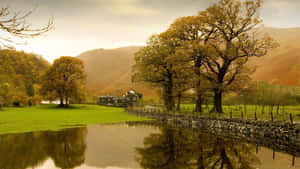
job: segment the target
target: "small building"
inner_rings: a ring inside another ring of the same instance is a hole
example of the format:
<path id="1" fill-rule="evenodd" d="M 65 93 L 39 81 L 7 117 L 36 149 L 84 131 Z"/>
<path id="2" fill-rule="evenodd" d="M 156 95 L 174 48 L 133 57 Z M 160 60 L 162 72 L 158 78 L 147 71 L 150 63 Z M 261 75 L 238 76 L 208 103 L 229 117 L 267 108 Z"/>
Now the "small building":
<path id="1" fill-rule="evenodd" d="M 111 106 L 120 107 L 124 107 L 136 105 L 141 98 L 142 98 L 142 94 L 138 93 L 133 90 L 131 90 L 126 93 L 126 94 L 121 97 L 105 96 L 100 96 L 99 101 L 98 99 L 98 104 L 100 105 Z"/>
<path id="2" fill-rule="evenodd" d="M 114 102 L 114 97 L 112 96 L 101 96 L 99 100 L 98 104 L 102 105 L 113 106 L 115 101 Z"/>
<path id="3" fill-rule="evenodd" d="M 142 98 L 142 94 L 135 92 L 137 91 L 131 90 L 127 92 L 124 97 L 127 102 L 130 103 L 131 106 L 137 104 L 140 99 Z"/>
<path id="4" fill-rule="evenodd" d="M 48 101 L 50 100 L 43 100 L 39 103 L 44 104 L 58 104 L 56 105 L 60 104 L 60 100 Z"/>

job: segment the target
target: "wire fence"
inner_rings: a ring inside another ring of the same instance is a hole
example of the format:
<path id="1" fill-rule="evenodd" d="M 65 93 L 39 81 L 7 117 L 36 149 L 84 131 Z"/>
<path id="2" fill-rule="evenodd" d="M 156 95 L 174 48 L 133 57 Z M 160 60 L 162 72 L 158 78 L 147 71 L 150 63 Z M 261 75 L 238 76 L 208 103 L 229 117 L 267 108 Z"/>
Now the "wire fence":
<path id="1" fill-rule="evenodd" d="M 150 106 L 145 105 L 141 106 L 135 106 L 130 108 L 126 108 L 128 109 L 127 111 L 139 112 L 143 113 L 160 114 L 169 114 L 184 115 L 188 115 L 206 117 L 217 117 L 229 119 L 233 119 L 233 118 L 237 119 L 248 120 L 252 120 L 256 121 L 259 120 L 273 122 L 281 122 L 288 123 L 292 124 L 297 123 L 300 121 L 299 116 L 299 114 L 286 111 L 262 111 L 257 108 L 259 107 L 249 107 L 245 109 L 240 108 L 242 107 L 224 106 L 223 109 L 223 113 L 216 113 L 212 111 L 212 106 L 203 107 L 202 112 L 196 112 L 194 106 L 186 105 L 188 106 L 181 106 L 180 111 L 168 111 L 162 106 L 152 105 Z"/>

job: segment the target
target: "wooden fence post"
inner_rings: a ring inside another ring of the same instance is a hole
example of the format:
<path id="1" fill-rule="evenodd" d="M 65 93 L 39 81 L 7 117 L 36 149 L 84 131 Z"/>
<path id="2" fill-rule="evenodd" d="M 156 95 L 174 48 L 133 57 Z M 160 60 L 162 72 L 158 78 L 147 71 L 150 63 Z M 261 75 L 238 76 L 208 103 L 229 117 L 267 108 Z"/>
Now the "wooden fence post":
<path id="1" fill-rule="evenodd" d="M 271 113 L 271 120 L 273 123 L 274 120 L 273 113 L 272 109 L 270 113 Z"/>
<path id="2" fill-rule="evenodd" d="M 256 154 L 258 154 L 259 150 L 259 148 L 257 144 L 256 145 Z"/>
<path id="3" fill-rule="evenodd" d="M 255 115 L 254 113 L 255 117 L 255 122 L 257 119 L 257 113 L 255 109 Z"/>
<path id="4" fill-rule="evenodd" d="M 232 109 L 230 112 L 230 120 L 232 120 Z"/>
<path id="5" fill-rule="evenodd" d="M 290 120 L 292 126 L 293 124 L 293 120 L 292 113 L 290 113 Z"/>

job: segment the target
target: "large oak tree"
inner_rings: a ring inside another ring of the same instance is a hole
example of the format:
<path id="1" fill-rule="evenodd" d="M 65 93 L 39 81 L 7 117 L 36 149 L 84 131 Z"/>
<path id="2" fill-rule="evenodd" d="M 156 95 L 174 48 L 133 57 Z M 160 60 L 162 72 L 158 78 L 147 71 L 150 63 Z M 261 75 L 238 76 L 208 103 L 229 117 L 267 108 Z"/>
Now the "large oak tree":
<path id="1" fill-rule="evenodd" d="M 204 11 L 199 13 L 199 16 L 204 19 L 205 27 L 208 27 L 216 29 L 215 38 L 209 41 L 208 44 L 210 49 L 210 55 L 205 63 L 207 72 L 205 76 L 211 83 L 214 94 L 214 108 L 216 112 L 221 113 L 223 112 L 222 107 L 222 95 L 225 89 L 234 83 L 243 72 L 244 74 L 244 67 L 250 57 L 261 57 L 266 55 L 269 50 L 277 46 L 277 43 L 272 38 L 267 35 L 260 35 L 257 30 L 262 21 L 258 12 L 262 4 L 262 0 L 250 0 L 246 1 L 236 0 L 220 0 L 219 2 L 213 5 Z"/>
<path id="2" fill-rule="evenodd" d="M 85 85 L 86 77 L 84 70 L 84 66 L 83 62 L 79 59 L 72 57 L 64 56 L 55 60 L 53 64 L 45 73 L 42 78 L 42 85 L 41 92 L 45 97 L 52 98 L 60 98 L 60 106 L 64 107 L 68 107 L 69 102 L 71 98 L 77 98 L 81 95 L 84 90 L 83 89 Z M 65 99 L 65 105 L 63 104 Z"/>

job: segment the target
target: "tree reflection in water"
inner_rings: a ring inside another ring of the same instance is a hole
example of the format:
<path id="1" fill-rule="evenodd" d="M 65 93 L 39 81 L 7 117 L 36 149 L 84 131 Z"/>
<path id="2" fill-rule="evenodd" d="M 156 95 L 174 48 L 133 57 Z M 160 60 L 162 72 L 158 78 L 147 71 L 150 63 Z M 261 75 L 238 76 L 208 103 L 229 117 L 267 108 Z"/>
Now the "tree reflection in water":
<path id="1" fill-rule="evenodd" d="M 51 158 L 56 166 L 57 167 L 63 169 L 71 169 L 84 163 L 85 159 L 86 143 L 86 138 L 87 128 L 77 128 L 73 129 L 69 129 L 55 132 L 51 131 L 43 132 L 37 132 L 20 134 L 0 135 L 0 168 L 7 169 L 20 169 L 33 168 L 44 162 L 49 158 Z"/>
<path id="2" fill-rule="evenodd" d="M 137 160 L 144 169 L 181 169 L 183 168 L 188 169 L 255 169 L 260 162 L 255 153 L 255 146 L 250 145 L 245 143 L 241 143 L 236 141 L 217 137 L 203 133 L 194 131 L 187 129 L 161 128 L 161 133 L 157 134 L 152 134 L 144 140 L 144 148 L 136 148 L 137 154 Z"/>

